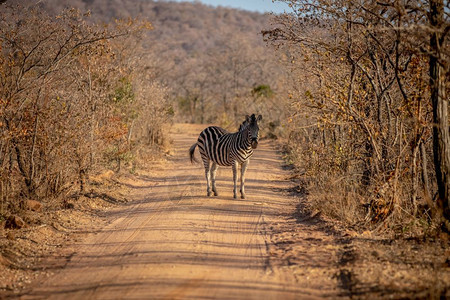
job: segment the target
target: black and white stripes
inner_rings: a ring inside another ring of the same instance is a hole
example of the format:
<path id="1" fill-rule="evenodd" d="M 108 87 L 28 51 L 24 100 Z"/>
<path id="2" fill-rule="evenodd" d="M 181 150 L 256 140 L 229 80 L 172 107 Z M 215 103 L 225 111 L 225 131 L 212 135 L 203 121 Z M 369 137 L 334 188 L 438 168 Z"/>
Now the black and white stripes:
<path id="1" fill-rule="evenodd" d="M 215 183 L 215 177 L 218 166 L 232 166 L 233 170 L 234 192 L 234 198 L 237 198 L 237 168 L 241 165 L 241 198 L 245 198 L 244 186 L 245 172 L 249 162 L 249 158 L 253 155 L 253 151 L 257 146 L 259 138 L 259 131 L 258 122 L 263 118 L 260 114 L 257 118 L 254 114 L 251 116 L 247 116 L 245 120 L 240 127 L 238 132 L 232 133 L 228 133 L 225 129 L 215 126 L 208 127 L 200 133 L 198 140 L 190 149 L 190 154 L 191 162 L 195 161 L 194 154 L 195 148 L 197 145 L 205 168 L 205 172 L 207 183 L 207 195 L 211 196 L 211 190 L 210 183 L 212 183 L 212 190 L 216 196 L 218 195 Z"/>

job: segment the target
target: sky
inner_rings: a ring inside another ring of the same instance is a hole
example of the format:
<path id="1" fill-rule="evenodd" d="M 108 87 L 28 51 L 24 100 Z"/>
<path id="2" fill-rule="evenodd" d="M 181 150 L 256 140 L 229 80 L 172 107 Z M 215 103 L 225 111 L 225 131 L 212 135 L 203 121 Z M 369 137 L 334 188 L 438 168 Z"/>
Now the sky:
<path id="1" fill-rule="evenodd" d="M 200 2 L 208 5 L 229 7 L 247 10 L 251 11 L 255 11 L 263 13 L 268 12 L 281 13 L 285 11 L 289 11 L 289 8 L 286 3 L 283 3 L 276 1 L 273 4 L 272 0 L 174 0 L 180 2 Z"/>

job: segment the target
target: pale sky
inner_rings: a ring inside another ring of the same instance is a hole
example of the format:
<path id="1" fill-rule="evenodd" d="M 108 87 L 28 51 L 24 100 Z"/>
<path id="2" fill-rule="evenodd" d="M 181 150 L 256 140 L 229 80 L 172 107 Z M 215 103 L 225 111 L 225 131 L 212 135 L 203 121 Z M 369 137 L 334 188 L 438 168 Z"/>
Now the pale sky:
<path id="1" fill-rule="evenodd" d="M 262 12 L 260 13 L 268 12 L 281 13 L 285 11 L 285 10 L 289 12 L 289 8 L 286 3 L 282 3 L 278 1 L 272 2 L 272 0 L 174 0 L 180 2 L 200 2 L 208 5 L 217 6 L 229 7 L 253 11 Z"/>

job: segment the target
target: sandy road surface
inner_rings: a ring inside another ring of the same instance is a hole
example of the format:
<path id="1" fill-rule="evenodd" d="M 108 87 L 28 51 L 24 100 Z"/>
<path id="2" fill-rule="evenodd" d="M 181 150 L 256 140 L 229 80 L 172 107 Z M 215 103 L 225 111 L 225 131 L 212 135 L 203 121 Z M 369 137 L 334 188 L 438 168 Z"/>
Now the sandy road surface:
<path id="1" fill-rule="evenodd" d="M 188 149 L 195 141 L 203 126 L 193 125 L 176 125 L 173 130 L 174 153 L 169 162 L 156 167 L 152 175 L 141 176 L 139 180 L 123 182 L 132 189 L 129 203 L 114 210 L 109 217 L 115 221 L 99 232 L 92 234 L 75 246 L 75 253 L 64 268 L 59 270 L 22 297 L 26 299 L 45 298 L 80 299 L 302 299 L 336 295 L 336 284 L 326 267 L 334 263 L 333 251 L 309 252 L 315 241 L 328 240 L 326 234 L 316 232 L 305 223 L 304 231 L 289 234 L 305 234 L 304 243 L 296 246 L 298 256 L 289 258 L 283 241 L 279 226 L 287 223 L 295 207 L 295 199 L 282 192 L 291 186 L 285 179 L 288 174 L 281 168 L 282 162 L 276 151 L 271 148 L 269 142 L 262 141 L 251 160 L 247 174 L 246 200 L 232 198 L 231 169 L 219 168 L 217 185 L 220 196 L 206 198 L 204 173 L 202 165 L 191 165 L 188 159 Z"/>

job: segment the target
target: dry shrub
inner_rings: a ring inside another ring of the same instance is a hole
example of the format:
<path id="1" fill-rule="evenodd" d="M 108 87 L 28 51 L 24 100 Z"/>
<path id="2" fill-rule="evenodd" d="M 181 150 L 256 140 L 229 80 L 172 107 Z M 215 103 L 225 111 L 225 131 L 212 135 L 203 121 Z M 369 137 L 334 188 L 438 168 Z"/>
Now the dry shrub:
<path id="1" fill-rule="evenodd" d="M 153 161 L 160 159 L 162 154 L 168 153 L 171 147 L 170 141 L 168 138 L 174 112 L 168 96 L 168 89 L 160 84 L 156 83 L 141 86 L 138 90 L 137 105 L 140 113 L 134 121 L 132 126 L 133 130 L 130 133 L 130 137 L 133 148 L 132 152 L 134 157 L 132 164 L 130 166 L 133 171 L 140 169 L 145 169 L 151 167 Z"/>
<path id="2" fill-rule="evenodd" d="M 364 210 L 358 200 L 360 197 L 359 193 L 343 191 L 342 186 L 337 182 L 332 182 L 326 186 L 312 188 L 310 186 L 311 193 L 308 199 L 314 209 L 318 209 L 325 215 L 342 222 L 348 226 L 354 226 L 363 222 L 364 222 Z M 345 184 L 341 182 L 340 184 Z"/>

